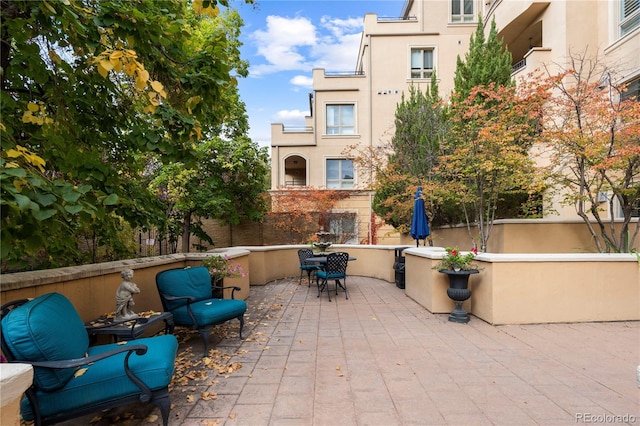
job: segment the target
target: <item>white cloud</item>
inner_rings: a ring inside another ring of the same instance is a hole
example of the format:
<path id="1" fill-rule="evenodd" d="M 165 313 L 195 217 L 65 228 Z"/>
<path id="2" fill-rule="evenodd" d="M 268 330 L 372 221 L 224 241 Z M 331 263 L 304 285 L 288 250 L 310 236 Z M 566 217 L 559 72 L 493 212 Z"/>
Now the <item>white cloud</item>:
<path id="1" fill-rule="evenodd" d="M 298 75 L 291 78 L 289 82 L 297 88 L 311 89 L 313 84 L 313 78 L 311 77 L 306 76 L 302 75 Z"/>
<path id="2" fill-rule="evenodd" d="M 363 27 L 363 22 L 362 18 L 350 18 L 346 19 L 332 18 L 328 16 L 323 16 L 321 19 L 321 26 L 325 28 L 331 32 L 334 37 L 338 39 L 342 37 L 346 34 L 352 34 L 361 32 Z"/>
<path id="3" fill-rule="evenodd" d="M 303 111 L 296 109 L 292 110 L 280 110 L 273 116 L 274 122 L 281 123 L 288 127 L 304 127 L 306 123 L 305 122 L 305 118 L 310 115 L 310 111 Z"/>
<path id="4" fill-rule="evenodd" d="M 264 58 L 267 62 L 252 67 L 249 75 L 258 76 L 283 71 L 295 71 L 300 70 L 309 71 L 315 67 L 325 68 L 329 71 L 354 71 L 357 52 L 360 41 L 363 24 L 361 18 L 338 19 L 322 16 L 319 29 L 308 18 L 300 17 L 290 18 L 272 15 L 266 18 L 266 29 L 256 31 L 249 37 L 257 48 L 258 54 Z"/>
<path id="5" fill-rule="evenodd" d="M 305 57 L 301 52 L 302 48 L 313 46 L 317 41 L 316 28 L 306 17 L 286 18 L 272 15 L 267 17 L 266 22 L 267 26 L 266 30 L 258 30 L 253 33 L 250 38 L 257 46 L 258 54 L 264 57 L 268 63 L 252 68 L 251 73 L 257 75 L 286 70 L 295 70 L 308 69 L 310 66 Z"/>

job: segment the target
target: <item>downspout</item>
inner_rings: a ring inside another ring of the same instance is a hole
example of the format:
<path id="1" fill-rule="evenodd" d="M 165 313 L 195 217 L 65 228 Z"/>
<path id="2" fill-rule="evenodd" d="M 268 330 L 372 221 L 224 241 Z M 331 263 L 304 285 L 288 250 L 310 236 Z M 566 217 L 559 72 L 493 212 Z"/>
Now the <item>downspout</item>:
<path id="1" fill-rule="evenodd" d="M 372 49 L 372 42 L 371 35 L 367 34 L 369 47 L 368 52 L 368 64 L 367 77 L 369 81 L 369 139 L 370 151 L 373 151 L 373 107 L 372 96 L 373 92 L 371 71 L 372 69 L 372 65 L 371 61 L 372 57 L 371 53 Z M 369 188 L 369 213 L 368 217 L 369 229 L 369 245 L 373 245 L 373 237 L 374 227 L 372 222 L 373 218 L 372 198 L 371 188 Z M 373 184 L 372 180 L 373 170 L 370 177 L 370 185 Z"/>
<path id="2" fill-rule="evenodd" d="M 272 182 L 272 189 L 274 190 L 278 190 L 281 184 L 281 178 L 280 174 L 281 172 L 280 161 L 282 161 L 280 157 L 279 149 L 279 145 L 275 145 L 275 156 L 277 160 L 275 163 L 276 170 L 275 171 L 275 182 Z"/>

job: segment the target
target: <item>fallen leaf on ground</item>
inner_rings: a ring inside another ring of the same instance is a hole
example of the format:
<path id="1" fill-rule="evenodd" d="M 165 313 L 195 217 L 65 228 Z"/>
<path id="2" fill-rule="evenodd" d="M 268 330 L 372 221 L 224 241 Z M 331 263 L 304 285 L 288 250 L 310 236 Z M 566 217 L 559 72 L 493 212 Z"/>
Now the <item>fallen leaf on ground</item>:
<path id="1" fill-rule="evenodd" d="M 217 393 L 214 392 L 204 391 L 202 392 L 201 393 L 201 399 L 205 401 L 216 400 L 217 398 Z"/>

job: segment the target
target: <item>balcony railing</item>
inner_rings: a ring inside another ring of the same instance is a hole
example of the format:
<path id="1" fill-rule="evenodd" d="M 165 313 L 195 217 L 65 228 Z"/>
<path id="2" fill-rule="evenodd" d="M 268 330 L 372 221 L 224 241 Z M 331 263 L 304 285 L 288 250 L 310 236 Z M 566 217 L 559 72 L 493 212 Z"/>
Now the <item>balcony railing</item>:
<path id="1" fill-rule="evenodd" d="M 378 16 L 377 19 L 378 22 L 383 22 L 404 21 L 417 21 L 417 17 L 415 16 L 401 17 L 392 17 Z"/>
<path id="2" fill-rule="evenodd" d="M 355 71 L 351 72 L 347 71 L 329 72 L 325 71 L 324 75 L 328 77 L 345 76 L 363 76 L 365 75 L 364 71 Z"/>
<path id="3" fill-rule="evenodd" d="M 512 74 L 525 67 L 526 67 L 526 58 L 523 58 L 523 59 L 514 64 L 511 68 L 511 72 Z"/>
<path id="4" fill-rule="evenodd" d="M 311 126 L 291 127 L 284 127 L 283 125 L 283 133 L 294 133 L 309 132 L 313 132 L 313 127 Z"/>

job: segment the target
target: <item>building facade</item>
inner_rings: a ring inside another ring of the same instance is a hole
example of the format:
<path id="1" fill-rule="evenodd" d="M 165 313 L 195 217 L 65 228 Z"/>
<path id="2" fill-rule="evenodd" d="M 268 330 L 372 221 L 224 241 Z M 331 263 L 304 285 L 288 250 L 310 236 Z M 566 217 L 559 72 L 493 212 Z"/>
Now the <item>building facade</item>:
<path id="1" fill-rule="evenodd" d="M 452 90 L 457 58 L 463 58 L 469 47 L 470 36 L 475 32 L 480 15 L 488 32 L 491 21 L 495 19 L 500 36 L 513 56 L 512 73 L 514 80 L 544 66 L 552 70 L 555 64 L 565 65 L 568 58 L 575 53 L 600 58 L 619 71 L 623 82 L 629 84 L 629 95 L 640 93 L 640 0 L 560 0 L 538 1 L 516 0 L 407 0 L 398 19 L 379 18 L 376 14 L 365 14 L 362 38 L 358 52 L 354 52 L 355 64 L 353 73 L 333 74 L 322 69 L 313 69 L 313 91 L 309 96 L 311 114 L 307 117 L 305 129 L 288 129 L 278 122 L 271 125 L 272 196 L 276 197 L 282 191 L 295 191 L 304 187 L 352 190 L 351 197 L 339 203 L 336 212 L 350 214 L 351 219 L 330 225 L 332 234 L 356 234 L 349 242 L 397 244 L 399 235 L 384 227 L 375 233 L 371 207 L 373 196 L 369 184 L 372 178 L 367 171 L 357 169 L 352 157 L 355 147 L 376 150 L 388 145 L 394 133 L 395 109 L 412 84 L 424 92 L 428 87 L 432 72 L 436 69 L 441 98 L 447 99 Z M 575 218 L 575 210 L 561 207 L 558 200 L 551 200 L 560 217 Z"/>

